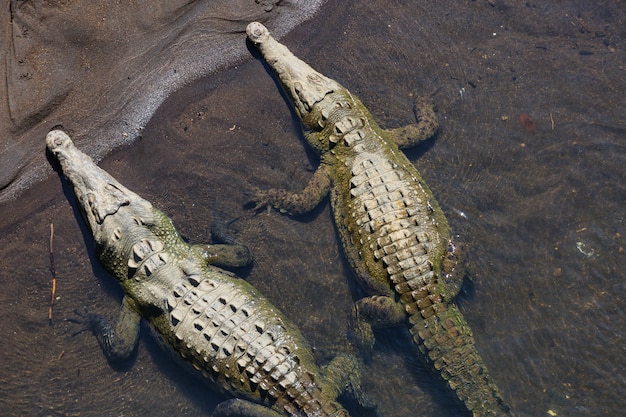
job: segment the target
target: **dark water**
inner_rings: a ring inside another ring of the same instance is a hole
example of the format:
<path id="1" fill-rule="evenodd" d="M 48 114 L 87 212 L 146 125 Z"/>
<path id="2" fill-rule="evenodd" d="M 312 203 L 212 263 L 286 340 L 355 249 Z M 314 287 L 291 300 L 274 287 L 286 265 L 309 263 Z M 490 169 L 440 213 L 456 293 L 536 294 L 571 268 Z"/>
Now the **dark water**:
<path id="1" fill-rule="evenodd" d="M 436 139 L 408 153 L 433 190 L 465 248 L 474 278 L 457 300 L 473 330 L 481 354 L 509 404 L 520 416 L 617 416 L 626 408 L 624 283 L 626 127 L 626 55 L 625 10 L 621 2 L 496 2 L 434 3 L 332 2 L 316 17 L 283 40 L 298 55 L 357 94 L 386 128 L 412 121 L 410 94 L 432 96 L 442 127 Z M 254 251 L 255 267 L 242 273 L 300 326 L 323 364 L 344 341 L 348 312 L 356 291 L 337 244 L 327 201 L 310 216 L 298 220 L 272 212 L 253 215 L 242 208 L 252 187 L 303 188 L 318 161 L 307 151 L 285 102 L 259 61 L 252 61 L 181 90 L 161 107 L 137 144 L 117 150 L 100 164 L 124 184 L 170 214 L 179 230 L 192 242 L 207 241 L 215 214 L 233 220 L 234 234 Z M 2 207 L 0 321 L 0 408 L 5 415 L 79 416 L 100 415 L 209 415 L 219 398 L 176 368 L 145 331 L 132 367 L 112 368 L 107 364 L 94 338 L 62 320 L 82 305 L 114 317 L 122 295 L 111 278 L 101 271 L 90 255 L 91 241 L 83 236 L 71 200 L 64 194 L 58 176 L 30 190 L 18 202 Z M 403 328 L 383 331 L 364 385 L 385 416 L 467 416 L 443 386 L 411 355 Z M 50 286 L 48 246 L 50 221 L 55 225 L 54 256 L 58 282 L 53 326 L 47 320 Z M 524 112 L 534 121 L 536 132 L 517 121 Z"/>

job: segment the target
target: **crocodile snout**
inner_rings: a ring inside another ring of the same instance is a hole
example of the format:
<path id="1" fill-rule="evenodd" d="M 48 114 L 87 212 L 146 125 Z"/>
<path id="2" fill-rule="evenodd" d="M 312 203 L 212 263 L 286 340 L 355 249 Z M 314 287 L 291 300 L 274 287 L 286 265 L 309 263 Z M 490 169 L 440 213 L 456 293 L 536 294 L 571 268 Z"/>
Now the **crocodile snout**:
<path id="1" fill-rule="evenodd" d="M 47 134 L 46 139 L 46 143 L 49 150 L 53 151 L 57 148 L 62 147 L 66 147 L 72 144 L 71 138 L 64 132 L 60 130 L 52 130 Z"/>
<path id="2" fill-rule="evenodd" d="M 76 148 L 69 135 L 60 130 L 52 130 L 46 137 L 46 143 L 49 150 L 58 160 L 64 175 L 72 185 L 79 205 L 82 209 L 85 218 L 93 234 L 96 235 L 106 217 L 117 213 L 120 207 L 129 205 L 133 203 L 135 208 L 140 211 L 151 205 L 132 192 L 128 190 L 106 172 L 98 167 L 90 157 Z"/>
<path id="3" fill-rule="evenodd" d="M 258 22 L 252 22 L 247 26 L 246 31 L 248 37 L 252 42 L 256 43 L 260 43 L 268 39 L 269 35 L 269 30 L 262 24 Z"/>
<path id="4" fill-rule="evenodd" d="M 286 46 L 276 41 L 265 26 L 257 22 L 252 22 L 247 27 L 246 31 L 249 39 L 254 43 L 269 66 L 279 78 L 285 91 L 293 101 L 295 109 L 300 117 L 304 117 L 311 112 L 313 106 L 323 100 L 328 94 L 341 88 L 337 82 L 322 75 L 307 64 L 292 54 Z"/>

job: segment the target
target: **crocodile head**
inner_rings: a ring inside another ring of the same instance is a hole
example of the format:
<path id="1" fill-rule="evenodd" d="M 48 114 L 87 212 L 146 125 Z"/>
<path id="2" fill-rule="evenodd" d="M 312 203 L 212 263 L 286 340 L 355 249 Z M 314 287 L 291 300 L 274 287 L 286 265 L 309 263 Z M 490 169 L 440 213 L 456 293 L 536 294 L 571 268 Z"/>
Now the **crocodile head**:
<path id="1" fill-rule="evenodd" d="M 70 137 L 64 132 L 60 130 L 52 130 L 46 137 L 47 148 L 59 162 L 63 172 L 73 187 L 76 198 L 89 228 L 97 243 L 102 244 L 106 242 L 105 219 L 112 217 L 117 217 L 114 223 L 118 223 L 135 216 L 140 216 L 150 211 L 152 207 L 150 203 L 126 188 L 106 172 L 97 166 L 91 158 L 76 148 Z M 132 209 L 123 216 L 114 216 L 124 205 Z M 112 226 L 110 220 L 107 226 Z"/>
<path id="2" fill-rule="evenodd" d="M 257 22 L 252 22 L 247 27 L 247 36 L 257 47 L 269 66 L 277 75 L 284 89 L 294 104 L 295 110 L 306 127 L 312 130 L 320 130 L 321 106 L 315 106 L 328 96 L 345 90 L 339 83 L 321 74 L 292 54 L 286 46 L 276 41 L 265 26 Z"/>

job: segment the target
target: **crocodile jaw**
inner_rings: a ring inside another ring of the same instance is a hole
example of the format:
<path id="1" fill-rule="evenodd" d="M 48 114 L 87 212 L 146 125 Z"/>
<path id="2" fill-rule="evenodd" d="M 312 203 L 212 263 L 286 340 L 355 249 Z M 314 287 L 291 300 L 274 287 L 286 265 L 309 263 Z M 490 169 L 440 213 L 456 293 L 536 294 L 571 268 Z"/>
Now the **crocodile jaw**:
<path id="1" fill-rule="evenodd" d="M 248 25 L 246 30 L 248 38 L 255 44 L 272 70 L 277 74 L 285 90 L 293 102 L 297 113 L 302 119 L 306 119 L 315 104 L 321 102 L 327 95 L 344 88 L 339 84 L 316 71 L 306 63 L 292 54 L 287 47 L 276 41 L 269 33 L 268 29 L 260 23 L 254 21 Z"/>
<path id="2" fill-rule="evenodd" d="M 102 242 L 103 225 L 105 218 L 116 214 L 122 206 L 129 206 L 139 214 L 148 212 L 152 207 L 150 203 L 126 188 L 106 172 L 98 167 L 91 158 L 77 149 L 69 136 L 61 130 L 52 130 L 46 137 L 47 148 L 59 161 L 64 174 L 72 185 L 78 202 L 92 234 L 97 242 Z"/>

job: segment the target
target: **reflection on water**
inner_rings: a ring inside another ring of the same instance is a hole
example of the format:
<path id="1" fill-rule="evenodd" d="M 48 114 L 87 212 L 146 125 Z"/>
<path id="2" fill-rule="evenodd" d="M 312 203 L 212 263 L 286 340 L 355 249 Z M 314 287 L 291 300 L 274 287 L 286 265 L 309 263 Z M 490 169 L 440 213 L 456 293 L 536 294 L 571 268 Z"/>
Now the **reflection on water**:
<path id="1" fill-rule="evenodd" d="M 618 415 L 624 407 L 624 279 L 625 121 L 623 64 L 626 56 L 617 7 L 580 6 L 573 0 L 564 5 L 490 6 L 486 3 L 414 5 L 376 8 L 376 1 L 350 8 L 331 2 L 319 16 L 284 39 L 297 54 L 356 93 L 385 127 L 397 126 L 411 120 L 411 94 L 433 95 L 443 129 L 435 140 L 408 153 L 433 190 L 468 253 L 468 266 L 474 277 L 457 300 L 473 330 L 480 351 L 505 397 L 519 416 Z M 294 219 L 273 212 L 254 215 L 242 209 L 252 187 L 302 189 L 318 161 L 308 153 L 282 97 L 259 62 L 251 62 L 188 88 L 205 91 L 201 101 L 187 102 L 188 92 L 181 91 L 159 111 L 139 142 L 112 154 L 100 166 L 170 215 L 178 228 L 191 242 L 206 242 L 215 213 L 234 219 L 235 236 L 252 247 L 256 265 L 242 273 L 300 326 L 323 364 L 344 343 L 348 309 L 358 293 L 338 247 L 327 203 L 308 218 Z M 22 212 L 22 219 L 9 225 L 2 221 L 0 317 L 2 336 L 0 382 L 3 388 L 0 407 L 10 415 L 209 415 L 219 398 L 179 371 L 145 331 L 132 367 L 110 368 L 90 334 L 73 335 L 76 325 L 62 321 L 84 305 L 114 317 L 122 294 L 113 281 L 92 261 L 90 240 L 83 237 L 70 201 L 62 193 L 59 178 L 53 178 L 1 212 Z M 384 416 L 426 415 L 431 416 L 468 415 L 410 351 L 405 329 L 387 329 L 380 335 L 364 386 Z M 55 223 L 55 260 L 58 296 L 53 327 L 47 323 L 50 282 L 48 246 L 49 222 Z M 535 135 L 518 123 L 519 113 L 527 113 L 536 123 Z"/>

